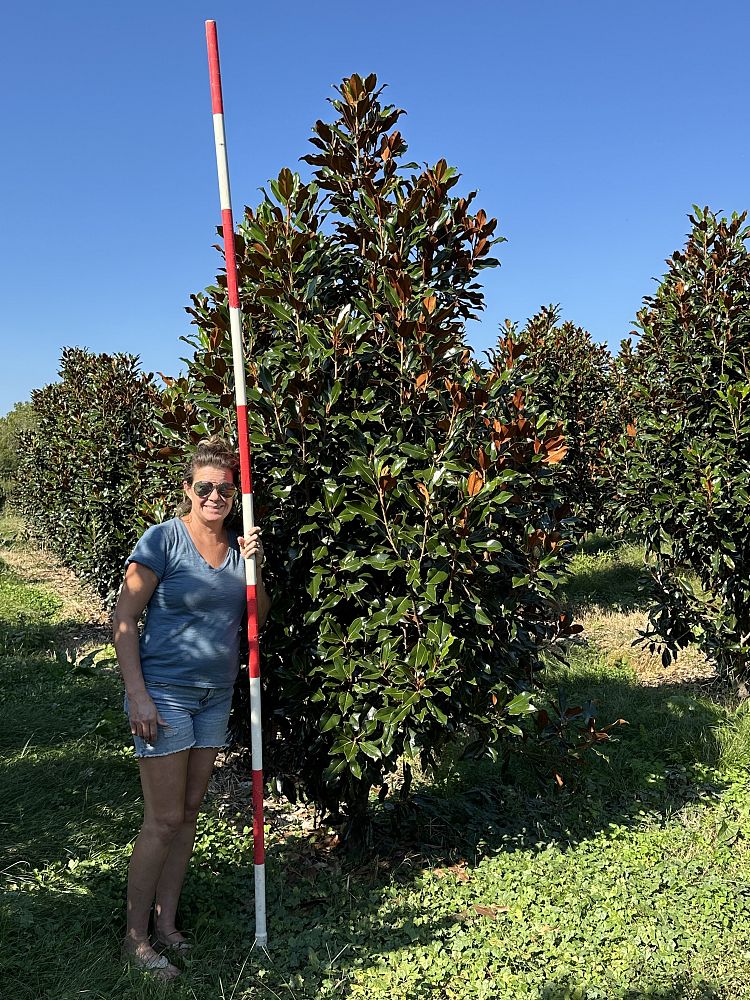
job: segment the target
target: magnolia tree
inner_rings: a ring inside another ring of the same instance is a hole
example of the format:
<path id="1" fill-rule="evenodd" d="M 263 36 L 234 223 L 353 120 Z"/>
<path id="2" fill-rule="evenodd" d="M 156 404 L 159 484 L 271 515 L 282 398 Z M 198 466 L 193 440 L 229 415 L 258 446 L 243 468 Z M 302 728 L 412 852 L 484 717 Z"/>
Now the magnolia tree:
<path id="1" fill-rule="evenodd" d="M 453 192 L 459 177 L 444 161 L 421 168 L 405 161 L 406 143 L 396 126 L 402 111 L 382 103 L 375 77 L 344 79 L 332 104 L 336 120 L 314 126 L 311 183 L 284 168 L 256 210 L 246 210 L 236 243 L 248 358 L 247 376 L 254 479 L 274 602 L 263 640 L 266 733 L 283 737 L 305 791 L 332 809 L 343 803 L 352 818 L 360 817 L 374 785 L 385 794 L 388 776 L 405 753 L 428 767 L 461 727 L 469 729 L 475 752 L 496 752 L 505 737 L 519 738 L 533 706 L 531 693 L 542 650 L 576 630 L 556 600 L 570 525 L 558 471 L 567 451 L 560 425 L 528 400 L 528 376 L 495 359 L 483 370 L 464 342 L 465 323 L 482 309 L 481 270 L 495 265 L 496 221 Z M 189 309 L 197 327 L 187 376 L 170 381 L 165 396 L 165 431 L 180 441 L 214 431 L 231 433 L 230 352 L 226 282 L 223 276 Z"/>
<path id="2" fill-rule="evenodd" d="M 622 414 L 613 380 L 613 360 L 606 346 L 594 342 L 586 330 L 568 321 L 560 322 L 560 307 L 543 307 L 520 331 L 507 319 L 497 345 L 497 351 L 508 367 L 514 367 L 528 375 L 530 396 L 538 407 L 560 419 L 568 453 L 560 478 L 582 533 L 601 527 L 607 522 L 607 510 L 612 491 L 610 462 L 608 452 L 610 445 L 619 439 L 622 428 Z"/>
<path id="3" fill-rule="evenodd" d="M 112 606 L 120 586 L 124 562 L 141 530 L 140 511 L 145 498 L 150 498 L 150 511 L 160 503 L 155 471 L 143 457 L 155 448 L 153 414 L 160 409 L 160 393 L 151 376 L 141 371 L 137 357 L 125 354 L 95 354 L 79 348 L 67 348 L 62 351 L 59 380 L 31 393 L 32 426 L 21 434 L 18 475 L 27 484 L 17 499 L 31 531 L 51 547 L 61 560 L 96 590 L 106 605 Z"/>
<path id="4" fill-rule="evenodd" d="M 619 494 L 624 524 L 643 538 L 652 561 L 656 601 L 645 638 L 662 648 L 665 664 L 689 642 L 695 642 L 716 661 L 722 673 L 744 684 L 748 681 L 750 648 L 750 259 L 746 213 L 729 219 L 695 208 L 687 245 L 668 260 L 668 270 L 655 295 L 646 298 L 638 319 L 642 334 L 631 370 L 636 379 L 632 400 L 632 438 L 625 477 Z"/>

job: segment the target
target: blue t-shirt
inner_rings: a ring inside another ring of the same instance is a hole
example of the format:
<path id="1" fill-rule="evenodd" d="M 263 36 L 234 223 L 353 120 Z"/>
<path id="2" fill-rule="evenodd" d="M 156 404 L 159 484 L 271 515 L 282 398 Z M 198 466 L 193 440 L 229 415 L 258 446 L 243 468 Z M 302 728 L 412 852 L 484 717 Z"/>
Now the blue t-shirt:
<path id="1" fill-rule="evenodd" d="M 125 564 L 136 562 L 152 570 L 160 580 L 148 605 L 145 627 L 140 639 L 140 656 L 144 680 L 210 688 L 233 685 L 238 670 L 240 630 L 246 606 L 246 582 L 244 561 L 240 552 L 236 534 L 229 532 L 229 548 L 223 564 L 217 568 L 210 566 L 198 552 L 183 521 L 179 517 L 148 527 Z"/>

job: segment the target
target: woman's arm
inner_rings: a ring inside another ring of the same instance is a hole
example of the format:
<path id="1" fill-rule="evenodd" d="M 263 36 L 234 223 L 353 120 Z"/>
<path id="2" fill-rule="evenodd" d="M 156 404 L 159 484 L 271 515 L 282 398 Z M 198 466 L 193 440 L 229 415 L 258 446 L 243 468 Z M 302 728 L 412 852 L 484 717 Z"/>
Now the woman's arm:
<path id="1" fill-rule="evenodd" d="M 113 635 L 115 648 L 128 699 L 129 715 L 132 733 L 151 743 L 155 742 L 158 736 L 157 724 L 164 724 L 145 686 L 140 662 L 138 621 L 152 596 L 158 583 L 158 578 L 152 569 L 135 562 L 128 565 L 113 617 Z"/>

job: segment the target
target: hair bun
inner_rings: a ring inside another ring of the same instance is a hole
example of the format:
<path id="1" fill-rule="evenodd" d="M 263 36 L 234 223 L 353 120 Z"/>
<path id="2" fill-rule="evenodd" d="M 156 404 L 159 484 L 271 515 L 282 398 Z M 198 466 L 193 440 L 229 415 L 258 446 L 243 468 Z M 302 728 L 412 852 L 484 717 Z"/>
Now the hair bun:
<path id="1" fill-rule="evenodd" d="M 234 480 L 238 482 L 240 463 L 236 452 L 231 446 L 227 440 L 216 434 L 199 441 L 192 455 L 184 477 L 185 481 L 192 482 L 194 470 L 202 466 L 213 466 L 218 468 L 231 470 Z"/>
<path id="2" fill-rule="evenodd" d="M 227 440 L 218 435 L 213 435 L 199 440 L 196 450 L 196 455 L 205 453 L 209 453 L 228 457 L 236 461 L 237 457 L 236 453 Z"/>

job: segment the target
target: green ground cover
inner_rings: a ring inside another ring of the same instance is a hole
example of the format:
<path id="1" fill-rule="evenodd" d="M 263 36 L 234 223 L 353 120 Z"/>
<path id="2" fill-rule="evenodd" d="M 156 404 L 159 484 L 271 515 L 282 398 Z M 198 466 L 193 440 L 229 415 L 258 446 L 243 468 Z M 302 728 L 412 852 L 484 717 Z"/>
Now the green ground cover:
<path id="1" fill-rule="evenodd" d="M 494 764 L 450 760 L 431 783 L 424 782 L 398 839 L 389 834 L 387 810 L 382 813 L 372 854 L 352 860 L 331 849 L 325 831 L 272 822 L 268 849 L 269 953 L 252 950 L 251 858 L 236 797 L 215 798 L 201 823 L 195 863 L 186 885 L 182 918 L 197 942 L 182 979 L 170 986 L 151 983 L 124 968 L 119 959 L 127 856 L 139 822 L 139 785 L 121 708 L 121 691 L 106 649 L 93 657 L 61 651 L 57 638 L 65 613 L 60 597 L 42 587 L 29 587 L 3 561 L 0 571 L 0 996 L 9 1000 L 172 997 L 196 1000 L 267 998 L 541 998 L 545 1000 L 750 998 L 750 851 L 745 836 L 750 805 L 750 713 L 688 684 L 643 687 L 625 661 L 615 667 L 591 645 L 573 647 L 565 685 L 595 697 L 602 719 L 627 718 L 605 759 L 594 759 L 560 790 L 541 784 L 531 766 L 514 765 L 505 781 Z M 603 606 L 637 606 L 633 552 L 607 548 L 582 555 L 570 590 L 575 599 L 595 603 L 599 586 Z"/>

